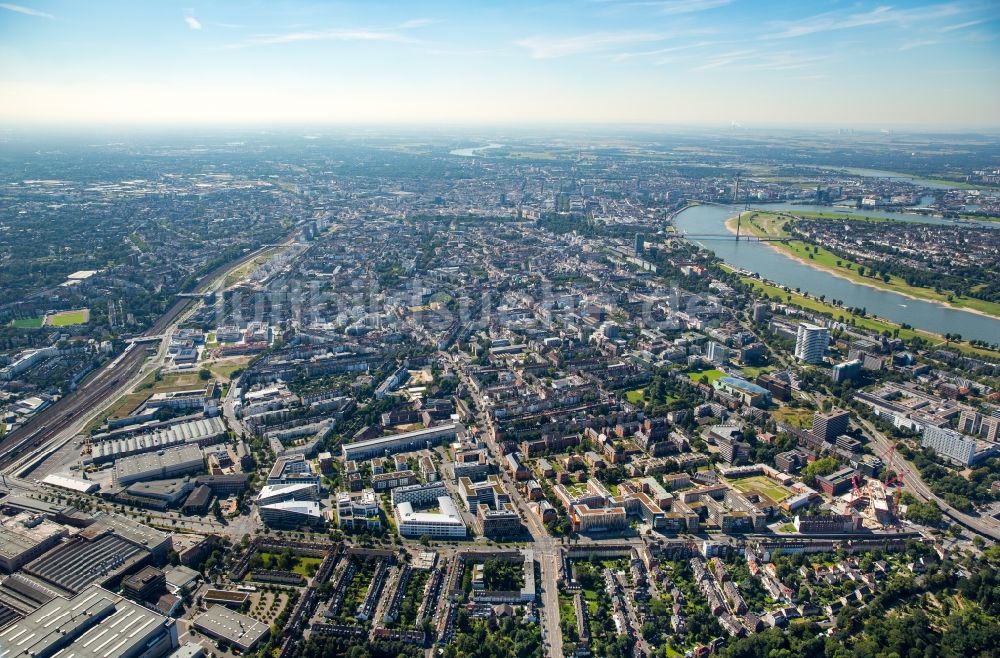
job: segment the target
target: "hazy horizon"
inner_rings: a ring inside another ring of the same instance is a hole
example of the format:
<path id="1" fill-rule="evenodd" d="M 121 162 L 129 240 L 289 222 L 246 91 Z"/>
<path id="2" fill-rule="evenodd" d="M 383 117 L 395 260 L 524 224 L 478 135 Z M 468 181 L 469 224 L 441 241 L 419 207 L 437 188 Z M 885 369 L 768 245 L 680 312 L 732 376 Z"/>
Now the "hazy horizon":
<path id="1" fill-rule="evenodd" d="M 1000 126 L 1000 7 L 987 0 L 897 3 L 716 0 L 597 0 L 537 5 L 530 3 L 290 3 L 180 2 L 126 5 L 112 2 L 76 3 L 61 0 L 0 1 L 0 121 L 2 125 L 301 126 L 382 125 L 503 126 L 776 127 L 978 130 Z"/>

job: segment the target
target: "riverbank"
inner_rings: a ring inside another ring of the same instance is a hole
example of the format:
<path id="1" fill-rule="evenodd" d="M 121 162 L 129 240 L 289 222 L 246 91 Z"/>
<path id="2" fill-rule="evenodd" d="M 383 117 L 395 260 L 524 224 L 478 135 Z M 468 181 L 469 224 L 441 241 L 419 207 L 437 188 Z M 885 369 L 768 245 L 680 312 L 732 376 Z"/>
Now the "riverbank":
<path id="1" fill-rule="evenodd" d="M 778 300 L 782 303 L 812 311 L 848 325 L 881 333 L 887 332 L 904 340 L 920 337 L 931 345 L 954 348 L 964 355 L 994 361 L 1000 360 L 1000 352 L 974 346 L 966 342 L 947 342 L 942 335 L 921 329 L 904 328 L 899 324 L 881 317 L 861 316 L 807 294 L 799 293 L 773 282 L 741 274 L 733 267 L 725 264 L 721 266 L 728 271 L 740 274 L 740 279 L 746 284 L 751 286 L 756 292 Z"/>
<path id="2" fill-rule="evenodd" d="M 816 211 L 800 211 L 792 209 L 785 209 L 773 211 L 761 207 L 760 212 L 785 212 L 808 219 L 833 219 L 855 221 L 882 222 L 921 222 L 921 218 L 928 218 L 941 221 L 929 222 L 925 219 L 923 223 L 931 223 L 949 225 L 966 225 L 987 224 L 986 228 L 994 228 L 988 225 L 1000 222 L 1000 217 L 996 217 L 980 215 L 960 215 L 956 217 L 947 217 L 937 212 L 918 212 L 907 209 L 887 211 L 907 216 L 905 217 L 895 217 L 861 214 L 865 211 L 855 212 L 840 212 L 833 210 L 824 212 Z"/>
<path id="3" fill-rule="evenodd" d="M 836 263 L 845 262 L 842 258 L 822 247 L 818 247 L 818 251 L 807 251 L 805 247 L 810 245 L 798 240 L 793 240 L 787 243 L 777 242 L 766 242 L 768 247 L 804 265 L 865 286 L 898 294 L 911 299 L 924 301 L 994 319 L 1000 319 L 1000 303 L 969 299 L 948 301 L 946 293 L 937 293 L 932 290 L 911 286 L 899 277 L 891 276 L 888 282 L 859 274 L 856 270 Z M 760 237 L 785 237 L 789 235 L 783 228 L 787 219 L 779 223 L 774 220 L 779 214 L 763 211 L 750 211 L 750 216 L 770 218 L 770 225 L 763 228 L 751 221 L 744 220 L 739 228 L 748 227 L 753 235 Z M 736 235 L 738 214 L 726 220 L 725 225 L 728 231 Z M 856 267 L 856 263 L 845 261 Z"/>

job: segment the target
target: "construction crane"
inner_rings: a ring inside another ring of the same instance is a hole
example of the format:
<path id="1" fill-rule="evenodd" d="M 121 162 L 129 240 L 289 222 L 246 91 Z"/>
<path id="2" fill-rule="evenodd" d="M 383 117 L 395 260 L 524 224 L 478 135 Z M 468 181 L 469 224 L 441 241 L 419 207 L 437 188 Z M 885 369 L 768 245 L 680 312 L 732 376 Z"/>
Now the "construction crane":
<path id="1" fill-rule="evenodd" d="M 851 495 L 849 501 L 849 509 L 853 511 L 855 505 L 862 495 L 858 482 L 860 476 L 856 474 L 852 477 L 851 482 L 852 486 Z"/>
<path id="2" fill-rule="evenodd" d="M 889 447 L 880 457 L 885 465 L 886 471 L 892 474 L 885 481 L 886 486 L 890 487 L 895 486 L 903 488 L 905 475 L 909 472 L 902 466 L 896 471 L 893 463 L 893 459 L 896 449 L 896 445 L 892 442 Z"/>

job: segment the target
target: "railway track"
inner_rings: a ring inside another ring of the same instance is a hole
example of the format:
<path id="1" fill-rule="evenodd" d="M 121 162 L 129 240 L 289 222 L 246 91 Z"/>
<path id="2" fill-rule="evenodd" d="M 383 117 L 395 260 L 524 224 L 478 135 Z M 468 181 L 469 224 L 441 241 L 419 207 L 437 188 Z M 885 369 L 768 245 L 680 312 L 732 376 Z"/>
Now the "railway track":
<path id="1" fill-rule="evenodd" d="M 27 453 L 52 440 L 106 401 L 108 397 L 138 372 L 146 356 L 146 351 L 139 346 L 132 345 L 108 365 L 86 380 L 74 391 L 66 395 L 16 430 L 6 435 L 0 445 L 0 468 L 5 468 Z M 196 299 L 189 297 L 179 297 L 168 309 L 142 336 L 156 336 L 164 333 Z M 265 248 L 260 248 L 232 262 L 221 265 L 201 277 L 195 291 L 202 292 L 208 289 L 215 280 L 257 256 Z"/>

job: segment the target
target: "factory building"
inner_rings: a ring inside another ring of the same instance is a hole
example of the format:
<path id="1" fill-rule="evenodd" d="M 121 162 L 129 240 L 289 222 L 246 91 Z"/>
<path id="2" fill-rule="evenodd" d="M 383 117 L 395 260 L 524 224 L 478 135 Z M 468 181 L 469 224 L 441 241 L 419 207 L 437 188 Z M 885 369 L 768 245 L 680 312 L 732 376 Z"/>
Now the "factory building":
<path id="1" fill-rule="evenodd" d="M 193 619 L 194 627 L 209 636 L 227 642 L 243 652 L 251 651 L 264 639 L 269 635 L 271 629 L 268 625 L 242 614 L 229 610 L 225 605 L 216 605 Z"/>
<path id="2" fill-rule="evenodd" d="M 196 445 L 188 445 L 181 447 L 164 450 L 149 454 L 137 455 L 116 460 L 114 468 L 113 480 L 116 485 L 125 485 L 139 481 L 175 478 L 186 474 L 200 471 L 204 469 L 204 457 L 201 449 Z"/>
<path id="3" fill-rule="evenodd" d="M 150 433 L 120 438 L 95 434 L 92 440 L 91 460 L 96 463 L 106 462 L 133 455 L 163 450 L 174 446 L 195 445 L 202 447 L 216 443 L 225 436 L 226 428 L 222 418 L 213 417 L 179 423 L 164 429 L 159 429 Z"/>
<path id="4" fill-rule="evenodd" d="M 178 647 L 177 629 L 173 620 L 96 586 L 90 586 L 72 598 L 56 597 L 22 619 L 0 631 L 0 649 L 4 658 L 51 658 L 58 655 L 79 658 L 161 658 L 168 655 Z"/>
<path id="5" fill-rule="evenodd" d="M 22 571 L 44 582 L 49 586 L 59 588 L 55 591 L 76 594 L 95 584 L 114 584 L 121 576 L 151 561 L 151 553 L 142 546 L 103 528 L 91 526 L 69 540 L 57 546 L 24 566 Z"/>
<path id="6" fill-rule="evenodd" d="M 26 513 L 21 513 L 12 517 L 0 518 L 0 568 L 9 573 L 16 571 L 28 562 L 42 554 L 57 544 L 66 534 L 65 528 L 61 525 L 48 520 L 41 515 Z"/>

